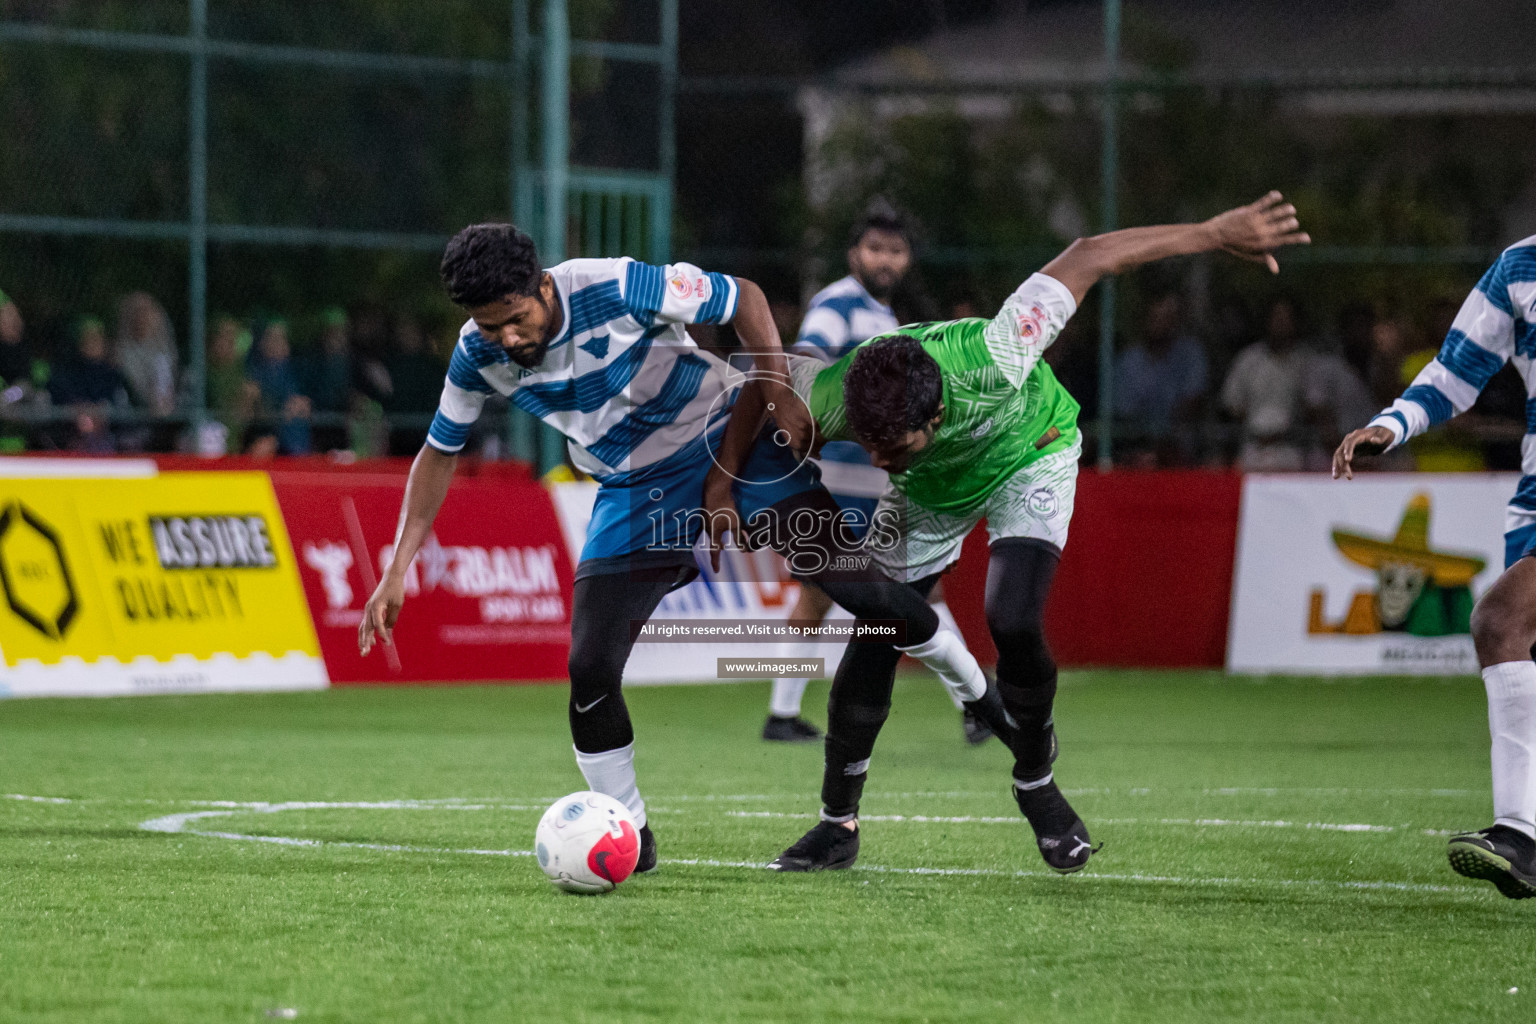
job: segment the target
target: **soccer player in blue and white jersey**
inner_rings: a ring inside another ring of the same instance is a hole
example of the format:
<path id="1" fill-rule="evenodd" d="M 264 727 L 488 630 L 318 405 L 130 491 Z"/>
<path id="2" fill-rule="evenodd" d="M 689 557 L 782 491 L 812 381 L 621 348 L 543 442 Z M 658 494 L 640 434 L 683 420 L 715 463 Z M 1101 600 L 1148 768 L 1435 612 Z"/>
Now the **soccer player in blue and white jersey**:
<path id="1" fill-rule="evenodd" d="M 576 259 L 544 270 L 529 236 L 504 223 L 469 226 L 449 241 L 441 273 L 450 297 L 470 314 L 452 356 L 437 416 L 410 474 L 392 563 L 365 607 L 358 644 L 365 655 L 379 638 L 387 644 L 403 603 L 405 575 L 447 493 L 460 452 L 488 394 L 499 393 L 566 436 L 572 461 L 601 484 L 576 572 L 573 600 L 569 715 L 577 762 L 590 788 L 625 802 L 641 829 L 640 872 L 656 867 L 656 849 L 634 771 L 633 728 L 619 686 L 638 623 L 647 620 L 666 593 L 697 575 L 694 545 L 705 524 L 703 489 L 743 377 L 692 342 L 685 324 L 730 322 L 757 365 L 777 429 L 754 422 L 757 437 L 731 487 L 741 513 L 736 536 L 785 553 L 801 582 L 814 582 L 861 618 L 901 621 L 909 652 L 966 695 L 1001 731 L 1009 728 L 1000 698 L 956 634 L 940 629 L 937 617 L 911 590 L 870 568 L 829 573 L 827 553 L 856 551 L 813 464 L 794 453 L 812 448 L 815 427 L 807 409 L 788 386 L 787 366 L 767 302 L 757 285 L 682 263 L 656 267 L 629 259 Z"/>
<path id="2" fill-rule="evenodd" d="M 1522 376 L 1527 390 L 1527 430 L 1523 444 L 1523 476 L 1506 512 L 1505 573 L 1481 596 L 1472 613 L 1472 632 L 1489 702 L 1494 825 L 1452 837 L 1447 848 L 1452 868 L 1464 876 L 1492 881 L 1506 897 L 1536 897 L 1536 661 L 1531 660 L 1536 634 L 1536 511 L 1536 235 L 1506 249 L 1464 301 L 1438 355 L 1417 376 L 1401 397 L 1364 427 L 1346 436 L 1333 457 L 1333 477 L 1352 477 L 1353 457 L 1382 453 L 1470 408 L 1494 374 L 1509 361 Z"/>

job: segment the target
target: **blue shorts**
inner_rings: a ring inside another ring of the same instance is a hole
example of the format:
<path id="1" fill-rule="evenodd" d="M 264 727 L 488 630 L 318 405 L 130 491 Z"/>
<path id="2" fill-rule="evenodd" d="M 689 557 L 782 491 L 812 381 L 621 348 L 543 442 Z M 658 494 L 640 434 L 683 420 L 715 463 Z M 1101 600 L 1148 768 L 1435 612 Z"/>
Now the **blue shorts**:
<path id="1" fill-rule="evenodd" d="M 657 566 L 695 567 L 693 549 L 703 528 L 702 488 L 725 430 L 724 424 L 655 464 L 601 480 L 575 578 Z M 774 443 L 766 431 L 756 440 L 732 492 L 743 521 L 794 496 L 822 488 L 820 472 L 812 460 L 801 458 L 789 448 Z"/>
<path id="2" fill-rule="evenodd" d="M 1536 552 L 1536 510 L 1529 510 L 1517 505 L 1511 504 L 1506 511 L 1505 556 L 1505 570 L 1511 567 L 1518 561 Z"/>

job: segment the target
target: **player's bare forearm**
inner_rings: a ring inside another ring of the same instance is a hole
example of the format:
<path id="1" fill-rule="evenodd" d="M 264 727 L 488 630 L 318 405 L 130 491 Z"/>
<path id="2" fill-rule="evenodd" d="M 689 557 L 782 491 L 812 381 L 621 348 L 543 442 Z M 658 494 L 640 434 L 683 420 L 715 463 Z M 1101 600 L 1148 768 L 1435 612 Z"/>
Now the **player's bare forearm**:
<path id="1" fill-rule="evenodd" d="M 405 572 L 430 532 L 433 521 L 445 498 L 457 464 L 457 456 L 444 453 L 428 444 L 423 446 L 410 471 L 391 563 L 364 608 L 358 631 L 359 650 L 366 657 L 378 639 L 387 644 L 393 644 L 392 631 L 399 617 L 405 594 Z"/>
<path id="2" fill-rule="evenodd" d="M 386 573 L 402 576 L 429 534 L 435 517 L 447 495 L 458 461 L 457 455 L 444 453 L 427 443 L 414 461 L 408 478 L 392 561 Z"/>
<path id="3" fill-rule="evenodd" d="M 1204 222 L 1131 228 L 1079 239 L 1043 268 L 1041 272 L 1063 283 L 1080 304 L 1093 285 L 1103 277 L 1118 274 L 1161 259 L 1221 250 L 1248 260 L 1264 263 L 1273 273 L 1279 270 L 1272 251 L 1284 245 L 1308 243 L 1311 238 L 1301 231 L 1294 206 L 1285 202 L 1279 192 L 1271 192 L 1257 202 L 1222 213 Z"/>
<path id="4" fill-rule="evenodd" d="M 747 279 L 736 278 L 738 289 L 737 309 L 732 321 L 743 348 L 752 355 L 758 377 L 766 382 L 765 394 L 778 426 L 787 432 L 792 447 L 800 451 L 809 450 L 813 443 L 813 426 L 809 411 L 793 393 L 787 361 L 767 299 L 759 286 Z"/>

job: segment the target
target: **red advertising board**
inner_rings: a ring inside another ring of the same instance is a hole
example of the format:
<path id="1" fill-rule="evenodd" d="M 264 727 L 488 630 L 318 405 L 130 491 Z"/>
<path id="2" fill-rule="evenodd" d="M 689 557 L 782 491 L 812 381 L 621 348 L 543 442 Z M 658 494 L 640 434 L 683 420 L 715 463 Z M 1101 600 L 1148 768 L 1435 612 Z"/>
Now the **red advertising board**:
<path id="1" fill-rule="evenodd" d="M 1055 658 L 1064 666 L 1221 667 L 1225 656 L 1242 481 L 1239 473 L 1205 471 L 1099 472 L 1086 468 L 1080 472 L 1070 535 L 1047 605 L 1046 633 Z M 986 626 L 983 601 L 987 567 L 987 539 L 984 525 L 969 535 L 959 564 L 945 580 L 945 596 L 971 648 L 984 663 L 995 663 L 996 653 Z"/>
<path id="2" fill-rule="evenodd" d="M 273 472 L 271 476 L 291 538 L 330 678 L 334 684 L 391 682 L 541 680 L 564 678 L 569 649 L 572 567 L 549 495 L 540 483 L 512 476 L 456 479 L 434 525 L 432 537 L 413 563 L 407 582 L 407 595 L 392 647 L 376 648 L 365 660 L 357 651 L 357 630 L 362 610 L 392 552 L 405 481 L 404 474 Z"/>

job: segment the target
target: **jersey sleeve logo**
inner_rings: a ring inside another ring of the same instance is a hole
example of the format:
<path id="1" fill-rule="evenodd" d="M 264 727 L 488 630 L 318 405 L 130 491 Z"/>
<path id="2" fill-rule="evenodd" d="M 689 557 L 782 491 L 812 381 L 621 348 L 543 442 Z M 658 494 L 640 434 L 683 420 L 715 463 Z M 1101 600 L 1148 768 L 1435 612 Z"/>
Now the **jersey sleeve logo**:
<path id="1" fill-rule="evenodd" d="M 1038 303 L 1032 303 L 1028 310 L 1019 314 L 1016 325 L 1020 338 L 1027 343 L 1033 343 L 1044 337 L 1048 315 L 1045 309 Z"/>
<path id="2" fill-rule="evenodd" d="M 673 295 L 682 300 L 696 299 L 700 301 L 707 301 L 712 293 L 712 286 L 707 276 L 691 277 L 682 273 L 676 273 L 668 280 L 668 287 Z"/>

